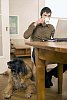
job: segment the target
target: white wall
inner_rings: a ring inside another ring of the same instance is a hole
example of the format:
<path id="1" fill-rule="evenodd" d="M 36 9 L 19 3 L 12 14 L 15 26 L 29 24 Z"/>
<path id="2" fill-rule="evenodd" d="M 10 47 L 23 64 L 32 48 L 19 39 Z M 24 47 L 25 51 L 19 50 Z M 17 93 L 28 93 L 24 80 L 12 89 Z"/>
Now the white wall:
<path id="1" fill-rule="evenodd" d="M 52 10 L 52 17 L 67 18 L 67 11 L 66 13 L 67 7 L 67 0 L 45 0 L 45 6 L 47 6 L 51 8 Z"/>
<path id="2" fill-rule="evenodd" d="M 11 33 L 11 39 L 23 39 L 23 43 L 24 45 L 24 40 L 23 36 L 24 32 L 28 27 L 31 23 L 31 22 L 35 21 L 39 18 L 39 14 L 40 8 L 42 8 L 44 4 L 44 0 L 9 0 L 9 11 L 10 15 L 17 15 L 19 19 L 19 33 L 18 34 L 14 34 L 12 35 Z"/>
<path id="3" fill-rule="evenodd" d="M 18 34 L 11 34 L 10 37 L 12 39 L 22 39 L 22 42 L 23 46 L 27 46 L 25 44 L 25 39 L 23 37 L 24 32 L 28 27 L 31 23 L 37 20 L 38 20 L 40 13 L 40 11 L 44 5 L 44 0 L 9 0 L 9 14 L 13 16 L 13 15 L 17 15 L 19 20 L 18 24 L 19 22 L 18 26 L 19 28 L 18 32 L 19 30 Z"/>
<path id="4" fill-rule="evenodd" d="M 66 11 L 67 7 L 67 1 L 65 0 L 60 1 L 62 0 L 45 0 L 45 6 L 49 6 L 47 7 L 51 8 L 52 12 L 51 18 L 52 16 L 51 21 L 51 23 L 54 25 L 55 29 L 58 21 L 58 19 L 62 19 L 65 20 L 66 19 L 67 21 L 67 15 Z"/>
<path id="5" fill-rule="evenodd" d="M 12 35 L 11 33 L 11 39 L 23 39 L 23 44 L 24 42 L 24 38 L 23 37 L 24 31 L 28 28 L 29 24 L 33 21 L 36 21 L 40 16 L 40 12 L 43 7 L 46 6 L 50 7 L 52 11 L 52 17 L 58 17 L 63 18 L 67 18 L 67 13 L 65 12 L 66 10 L 66 6 L 67 2 L 66 4 L 67 1 L 66 0 L 62 0 L 62 3 L 61 0 L 57 1 L 58 0 L 27 0 L 29 1 L 25 0 L 9 0 L 9 11 L 10 15 L 17 15 L 19 19 L 19 25 L 18 23 L 19 30 L 18 34 L 14 34 Z M 55 20 L 51 19 L 51 23 L 55 26 L 56 29 L 57 19 L 57 18 Z"/>
<path id="6" fill-rule="evenodd" d="M 9 7 L 9 11 L 10 15 L 17 15 L 19 19 L 19 34 L 18 35 L 14 34 L 16 35 L 12 34 L 14 35 L 11 34 L 11 38 L 20 38 L 21 39 L 22 38 L 23 40 L 23 34 L 24 32 L 32 21 L 34 21 L 38 19 L 38 0 L 10 0 Z"/>

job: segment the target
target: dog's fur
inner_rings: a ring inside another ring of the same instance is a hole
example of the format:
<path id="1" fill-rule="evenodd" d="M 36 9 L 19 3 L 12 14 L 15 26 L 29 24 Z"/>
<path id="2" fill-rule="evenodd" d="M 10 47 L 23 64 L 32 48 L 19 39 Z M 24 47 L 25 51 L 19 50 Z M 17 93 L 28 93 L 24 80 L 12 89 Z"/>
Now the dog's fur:
<path id="1" fill-rule="evenodd" d="M 35 82 L 31 80 L 32 75 L 32 71 L 30 67 L 26 64 L 25 63 L 24 61 L 19 58 L 15 58 L 11 61 L 7 62 L 8 68 L 11 70 L 9 74 L 8 84 L 4 91 L 4 97 L 6 98 L 10 98 L 13 93 L 13 90 L 20 88 L 23 88 L 21 89 L 25 90 L 26 93 L 25 94 L 26 97 L 29 98 L 30 98 L 33 92 L 34 94 L 36 89 L 35 88 Z"/>

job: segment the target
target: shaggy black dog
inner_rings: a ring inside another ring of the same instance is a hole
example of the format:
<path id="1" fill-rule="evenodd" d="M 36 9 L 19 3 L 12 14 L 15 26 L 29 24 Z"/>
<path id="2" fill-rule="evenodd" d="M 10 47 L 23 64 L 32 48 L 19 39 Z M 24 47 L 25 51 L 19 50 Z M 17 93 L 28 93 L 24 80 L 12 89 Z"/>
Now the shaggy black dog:
<path id="1" fill-rule="evenodd" d="M 12 71 L 10 71 L 8 83 L 7 87 L 6 87 L 4 92 L 5 96 L 3 97 L 8 98 L 10 98 L 12 94 L 14 89 L 22 88 L 25 89 L 26 93 L 25 95 L 27 98 L 31 97 L 32 93 L 35 93 L 35 81 L 34 83 L 31 79 L 32 75 L 32 69 L 20 58 L 14 58 L 14 59 L 8 62 L 7 61 L 8 68 Z"/>
<path id="2" fill-rule="evenodd" d="M 14 74 L 20 74 L 20 73 L 24 75 L 27 75 L 28 73 L 27 65 L 25 63 L 21 58 L 14 58 L 14 59 L 8 62 L 7 63 L 9 69 L 11 69 L 11 72 Z M 32 69 L 30 68 L 29 66 L 30 70 Z"/>

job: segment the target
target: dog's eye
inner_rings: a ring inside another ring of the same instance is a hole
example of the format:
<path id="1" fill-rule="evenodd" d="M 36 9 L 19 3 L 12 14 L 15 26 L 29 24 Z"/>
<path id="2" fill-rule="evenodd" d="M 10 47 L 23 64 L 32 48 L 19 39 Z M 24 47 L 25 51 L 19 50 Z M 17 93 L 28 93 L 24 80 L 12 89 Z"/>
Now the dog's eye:
<path id="1" fill-rule="evenodd" d="M 15 69 L 12 70 L 15 71 Z"/>
<path id="2" fill-rule="evenodd" d="M 15 69 L 13 69 L 11 70 L 15 72 Z"/>

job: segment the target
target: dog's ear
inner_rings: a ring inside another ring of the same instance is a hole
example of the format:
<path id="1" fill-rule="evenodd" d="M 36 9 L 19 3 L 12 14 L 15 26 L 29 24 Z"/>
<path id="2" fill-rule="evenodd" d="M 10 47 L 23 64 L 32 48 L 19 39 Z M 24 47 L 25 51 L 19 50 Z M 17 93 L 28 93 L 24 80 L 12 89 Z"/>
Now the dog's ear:
<path id="1" fill-rule="evenodd" d="M 11 62 L 9 62 L 11 61 L 7 62 L 7 65 L 10 65 Z"/>
<path id="2" fill-rule="evenodd" d="M 17 57 L 12 60 L 15 62 L 17 62 L 18 61 L 22 63 L 22 59 Z"/>
<path id="3" fill-rule="evenodd" d="M 24 61 L 23 60 L 19 60 L 20 64 L 24 63 Z"/>
<path id="4" fill-rule="evenodd" d="M 11 69 L 11 62 L 9 62 L 11 61 L 7 62 L 8 68 Z"/>
<path id="5" fill-rule="evenodd" d="M 13 64 L 14 66 L 14 61 L 13 60 L 8 62 L 7 61 L 8 68 L 11 69 L 12 69 Z"/>
<path id="6" fill-rule="evenodd" d="M 12 60 L 15 62 L 19 62 L 20 64 L 24 63 L 23 59 L 19 58 L 17 58 L 17 57 Z"/>

